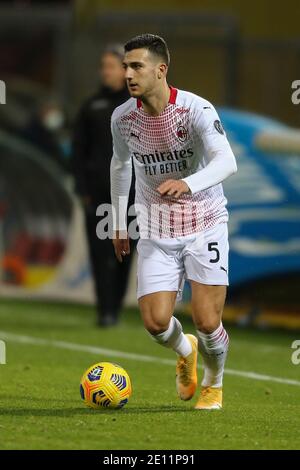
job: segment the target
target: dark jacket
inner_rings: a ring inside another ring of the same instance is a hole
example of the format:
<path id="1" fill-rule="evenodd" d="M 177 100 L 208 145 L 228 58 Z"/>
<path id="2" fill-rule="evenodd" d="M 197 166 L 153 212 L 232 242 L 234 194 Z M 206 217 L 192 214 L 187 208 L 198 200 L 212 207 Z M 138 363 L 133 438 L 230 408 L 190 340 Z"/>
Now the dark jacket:
<path id="1" fill-rule="evenodd" d="M 81 196 L 89 196 L 95 206 L 103 202 L 110 203 L 110 165 L 112 154 L 112 139 L 110 125 L 111 114 L 115 108 L 130 98 L 126 87 L 120 91 L 116 92 L 103 86 L 97 93 L 89 98 L 82 106 L 78 114 L 74 127 L 72 147 L 72 168 L 75 179 L 75 191 Z M 133 190 L 131 190 L 131 201 Z"/>

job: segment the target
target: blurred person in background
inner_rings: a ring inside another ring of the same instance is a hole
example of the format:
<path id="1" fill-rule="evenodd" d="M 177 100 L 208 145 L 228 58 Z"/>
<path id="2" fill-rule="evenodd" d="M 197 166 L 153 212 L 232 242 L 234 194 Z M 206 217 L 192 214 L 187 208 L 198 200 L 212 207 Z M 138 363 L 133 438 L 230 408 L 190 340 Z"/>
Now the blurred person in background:
<path id="1" fill-rule="evenodd" d="M 48 100 L 41 102 L 29 120 L 27 125 L 22 132 L 22 136 L 46 155 L 57 163 L 61 167 L 66 168 L 65 158 L 60 143 L 60 134 L 62 131 L 65 124 L 65 117 L 63 109 L 57 102 Z"/>
<path id="2" fill-rule="evenodd" d="M 108 45 L 100 59 L 99 73 L 101 84 L 97 92 L 85 101 L 78 114 L 74 127 L 72 147 L 72 168 L 75 179 L 75 189 L 82 202 L 85 213 L 85 221 L 88 245 L 97 301 L 97 322 L 99 326 L 110 326 L 117 323 L 127 286 L 132 256 L 128 256 L 120 265 L 115 257 L 113 247 L 110 239 L 100 240 L 96 234 L 96 227 L 100 220 L 96 213 L 97 206 L 104 203 L 110 204 L 110 165 L 112 154 L 112 140 L 110 126 L 111 115 L 114 109 L 129 98 L 128 90 L 126 85 L 122 63 L 124 52 L 123 46 L 116 44 Z M 131 191 L 129 206 L 133 204 L 134 200 L 133 188 Z"/>

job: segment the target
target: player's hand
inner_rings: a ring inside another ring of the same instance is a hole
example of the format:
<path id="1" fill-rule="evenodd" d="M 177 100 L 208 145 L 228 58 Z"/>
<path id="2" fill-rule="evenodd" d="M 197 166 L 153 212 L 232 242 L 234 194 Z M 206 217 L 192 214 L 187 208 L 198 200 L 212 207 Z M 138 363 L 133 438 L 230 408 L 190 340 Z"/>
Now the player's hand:
<path id="1" fill-rule="evenodd" d="M 188 185 L 182 180 L 175 180 L 169 179 L 160 185 L 157 189 L 161 196 L 167 195 L 172 196 L 176 197 L 174 198 L 179 198 L 181 194 L 190 192 L 190 189 Z"/>
<path id="2" fill-rule="evenodd" d="M 130 254 L 130 247 L 129 238 L 127 232 L 121 231 L 123 232 L 117 231 L 115 232 L 114 233 L 113 240 L 113 244 L 116 256 L 119 262 L 122 262 L 124 256 Z"/>

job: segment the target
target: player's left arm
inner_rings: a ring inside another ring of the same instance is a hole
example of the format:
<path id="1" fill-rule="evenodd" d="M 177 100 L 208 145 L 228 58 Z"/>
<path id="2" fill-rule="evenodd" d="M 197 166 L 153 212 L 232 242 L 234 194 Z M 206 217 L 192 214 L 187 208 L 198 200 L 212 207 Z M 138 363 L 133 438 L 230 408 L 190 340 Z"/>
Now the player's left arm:
<path id="1" fill-rule="evenodd" d="M 195 173 L 181 180 L 167 180 L 157 188 L 161 195 L 172 195 L 178 198 L 181 194 L 189 192 L 193 194 L 206 189 L 223 181 L 237 171 L 237 167 L 235 158 L 217 113 L 213 106 L 202 106 L 202 109 L 197 109 L 194 115 L 194 125 L 197 131 L 201 136 L 205 151 L 206 166 Z"/>
<path id="2" fill-rule="evenodd" d="M 198 108 L 195 113 L 194 124 L 196 130 L 200 135 L 204 146 L 205 154 L 206 166 L 195 173 L 183 179 L 189 187 L 192 194 L 199 192 L 222 182 L 237 171 L 237 167 L 236 160 L 229 143 L 217 112 L 209 102 L 209 106 L 203 106 L 201 110 Z"/>

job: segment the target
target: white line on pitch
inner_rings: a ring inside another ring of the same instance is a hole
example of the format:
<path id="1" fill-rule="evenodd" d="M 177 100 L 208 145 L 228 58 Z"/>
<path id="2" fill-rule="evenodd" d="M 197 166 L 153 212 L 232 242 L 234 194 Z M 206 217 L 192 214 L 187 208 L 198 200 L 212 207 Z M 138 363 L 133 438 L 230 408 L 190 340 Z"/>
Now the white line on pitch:
<path id="1" fill-rule="evenodd" d="M 80 352 L 80 351 L 95 354 L 126 359 L 143 362 L 155 363 L 174 366 L 176 362 L 173 360 L 161 358 L 153 356 L 131 353 L 104 348 L 56 340 L 51 340 L 47 339 L 21 335 L 0 331 L 0 339 L 25 344 L 44 346 L 48 346 L 56 348 Z M 298 386 L 300 386 L 300 381 L 285 378 L 266 375 L 250 371 L 249 372 L 225 368 L 225 374 L 243 377 L 261 381 L 266 381 Z"/>

